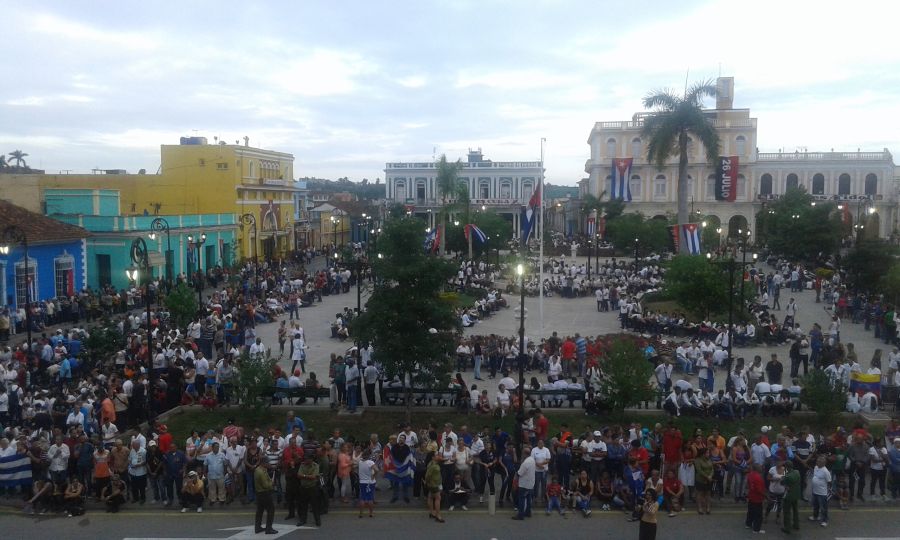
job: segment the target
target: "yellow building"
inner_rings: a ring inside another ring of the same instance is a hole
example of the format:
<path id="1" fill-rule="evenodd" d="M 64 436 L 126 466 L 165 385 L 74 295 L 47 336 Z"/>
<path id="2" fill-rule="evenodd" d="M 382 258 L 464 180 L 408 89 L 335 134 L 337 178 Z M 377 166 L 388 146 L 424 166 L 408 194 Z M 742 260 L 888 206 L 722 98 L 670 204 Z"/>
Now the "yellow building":
<path id="1" fill-rule="evenodd" d="M 124 216 L 145 215 L 177 215 L 234 213 L 245 225 L 238 239 L 240 256 L 250 258 L 257 254 L 261 259 L 282 256 L 293 249 L 294 193 L 298 191 L 293 182 L 293 155 L 244 145 L 207 144 L 204 137 L 183 138 L 180 145 L 161 145 L 161 166 L 159 174 L 126 174 L 116 171 L 105 174 L 0 174 L 0 197 L 37 212 L 43 212 L 44 191 L 48 189 L 77 189 L 118 190 L 120 199 L 120 214 Z M 250 218 L 240 219 L 249 214 L 256 226 L 256 235 Z"/>

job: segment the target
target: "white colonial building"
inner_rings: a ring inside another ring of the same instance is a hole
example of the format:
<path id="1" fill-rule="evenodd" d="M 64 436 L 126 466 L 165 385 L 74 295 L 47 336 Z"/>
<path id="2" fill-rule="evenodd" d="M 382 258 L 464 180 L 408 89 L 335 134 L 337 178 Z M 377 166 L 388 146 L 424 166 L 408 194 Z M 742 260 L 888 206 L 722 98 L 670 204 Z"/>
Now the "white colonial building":
<path id="1" fill-rule="evenodd" d="M 736 202 L 716 201 L 714 195 L 715 167 L 707 162 L 705 150 L 699 141 L 689 141 L 689 193 L 692 215 L 723 224 L 723 234 L 734 235 L 738 228 L 756 230 L 756 214 L 770 201 L 785 193 L 787 188 L 802 186 L 816 198 L 848 204 L 854 223 L 863 223 L 868 230 L 877 230 L 880 237 L 890 237 L 897 229 L 897 186 L 900 180 L 889 149 L 875 152 L 809 152 L 804 149 L 793 152 L 761 153 L 757 150 L 757 119 L 751 117 L 749 109 L 733 109 L 734 80 L 730 76 L 717 79 L 716 108 L 705 111 L 718 131 L 721 143 L 720 154 L 740 157 Z M 596 122 L 589 136 L 590 158 L 584 166 L 589 177 L 580 183 L 581 191 L 597 195 L 610 190 L 612 159 L 632 156 L 633 164 L 629 185 L 632 198 L 626 209 L 653 217 L 677 212 L 677 158 L 671 158 L 661 170 L 646 160 L 646 142 L 641 136 L 643 121 L 650 113 L 639 112 L 630 121 Z"/>
<path id="2" fill-rule="evenodd" d="M 540 161 L 510 162 L 495 162 L 484 158 L 480 149 L 469 151 L 466 162 L 461 162 L 461 168 L 458 174 L 460 181 L 468 186 L 472 211 L 483 208 L 493 210 L 510 221 L 517 235 L 520 231 L 519 224 L 521 206 L 527 203 L 540 179 L 542 170 Z M 429 226 L 434 226 L 437 212 L 441 206 L 441 197 L 436 182 L 437 171 L 434 162 L 397 162 L 386 163 L 385 174 L 386 204 L 398 203 L 405 205 L 410 212 L 427 220 Z"/>

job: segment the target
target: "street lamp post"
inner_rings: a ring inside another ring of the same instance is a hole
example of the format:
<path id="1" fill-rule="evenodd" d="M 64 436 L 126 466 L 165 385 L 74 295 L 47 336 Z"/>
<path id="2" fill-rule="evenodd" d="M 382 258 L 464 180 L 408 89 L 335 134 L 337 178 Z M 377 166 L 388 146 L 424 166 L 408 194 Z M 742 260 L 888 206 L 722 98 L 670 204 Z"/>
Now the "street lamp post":
<path id="1" fill-rule="evenodd" d="M 524 265 L 520 262 L 516 268 L 516 272 L 519 277 L 520 285 L 520 311 L 519 340 L 520 345 L 519 349 L 518 366 L 519 381 L 517 390 L 519 403 L 519 413 L 524 419 L 524 387 L 525 381 L 524 368 L 526 352 L 525 351 L 525 296 Z"/>
<path id="2" fill-rule="evenodd" d="M 635 238 L 634 241 L 634 252 L 635 268 L 635 272 L 637 272 L 639 267 L 639 238 Z"/>
<path id="3" fill-rule="evenodd" d="M 143 269 L 144 291 L 146 310 L 147 350 L 146 361 L 150 389 L 147 396 L 148 400 L 148 418 L 151 424 L 154 419 L 153 412 L 153 403 L 155 390 L 154 377 L 154 371 L 152 361 L 153 354 L 152 339 L 152 321 L 150 292 L 151 270 L 147 246 L 143 238 L 137 237 L 132 241 L 130 254 L 133 265 L 126 272 L 127 277 L 140 286 L 141 273 Z"/>
<path id="4" fill-rule="evenodd" d="M 23 248 L 24 261 L 25 307 L 25 319 L 27 339 L 26 358 L 30 359 L 33 353 L 32 346 L 32 334 L 31 309 L 29 263 L 28 238 L 24 231 L 15 225 L 10 225 L 3 229 L 0 239 L 0 254 L 5 256 L 9 254 L 10 250 L 10 244 L 21 244 Z"/>
<path id="5" fill-rule="evenodd" d="M 191 235 L 188 236 L 188 241 L 195 243 L 196 256 L 197 266 L 196 285 L 198 297 L 198 310 L 202 313 L 202 291 L 203 285 L 202 281 L 201 258 L 201 249 L 207 238 L 206 233 L 202 233 L 197 237 L 195 238 Z"/>
<path id="6" fill-rule="evenodd" d="M 748 230 L 739 236 L 741 243 L 742 258 L 741 259 L 741 273 L 740 296 L 740 306 L 742 318 L 744 313 L 745 305 L 744 274 L 746 271 L 746 262 L 747 243 L 749 240 L 751 232 Z M 752 260 L 754 264 L 757 259 L 757 253 L 752 253 Z M 738 233 L 741 233 L 740 229 Z"/>
<path id="7" fill-rule="evenodd" d="M 734 296 L 734 278 L 736 263 L 734 256 L 726 261 L 712 261 L 712 257 L 711 253 L 707 252 L 706 257 L 710 262 L 728 265 L 729 284 L 728 326 L 727 330 L 728 338 L 728 342 L 727 351 L 728 357 L 727 361 L 728 369 L 731 368 L 733 361 L 732 351 L 733 341 L 733 318 L 734 308 L 733 304 Z"/>
<path id="8" fill-rule="evenodd" d="M 241 229 L 243 229 L 244 224 L 250 225 L 253 239 L 253 252 L 254 264 L 255 286 L 256 295 L 259 291 L 259 268 L 258 261 L 257 238 L 257 227 L 255 215 L 248 213 L 246 213 L 240 216 L 241 224 Z"/>
<path id="9" fill-rule="evenodd" d="M 173 272 L 171 252 L 171 246 L 170 227 L 166 219 L 157 216 L 151 223 L 149 237 L 152 240 L 156 240 L 159 233 L 164 232 L 166 236 L 165 270 L 166 280 L 166 287 L 167 295 L 170 290 L 173 279 Z"/>

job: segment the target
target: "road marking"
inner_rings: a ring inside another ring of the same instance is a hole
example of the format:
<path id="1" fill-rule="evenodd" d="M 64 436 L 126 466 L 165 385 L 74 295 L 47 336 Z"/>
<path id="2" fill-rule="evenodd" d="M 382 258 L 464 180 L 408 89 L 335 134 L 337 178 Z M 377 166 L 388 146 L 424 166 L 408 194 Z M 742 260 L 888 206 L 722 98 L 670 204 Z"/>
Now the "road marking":
<path id="1" fill-rule="evenodd" d="M 181 538 L 159 537 L 127 537 L 122 540 L 249 540 L 259 537 L 255 531 L 255 526 L 244 526 L 242 527 L 235 527 L 223 529 L 218 529 L 224 531 L 236 531 L 231 536 L 225 537 L 215 537 L 203 538 L 191 537 Z M 305 526 L 300 527 L 288 526 L 281 526 L 276 534 L 272 535 L 267 535 L 266 538 L 278 538 L 286 535 L 298 530 L 310 530 L 316 528 Z"/>

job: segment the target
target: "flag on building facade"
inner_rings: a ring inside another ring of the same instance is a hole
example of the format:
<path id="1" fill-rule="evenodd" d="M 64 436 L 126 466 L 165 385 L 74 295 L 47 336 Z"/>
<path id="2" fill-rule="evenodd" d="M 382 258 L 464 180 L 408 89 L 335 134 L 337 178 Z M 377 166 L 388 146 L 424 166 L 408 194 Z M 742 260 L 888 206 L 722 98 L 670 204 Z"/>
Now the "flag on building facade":
<path id="1" fill-rule="evenodd" d="M 850 380 L 849 391 L 856 393 L 861 396 L 866 393 L 871 392 L 880 397 L 881 383 L 881 374 L 866 374 L 859 372 L 850 372 Z"/>
<path id="2" fill-rule="evenodd" d="M 632 168 L 633 158 L 613 158 L 612 165 L 610 199 L 613 200 L 617 199 L 628 202 L 632 200 L 629 183 Z"/>
<path id="3" fill-rule="evenodd" d="M 7 487 L 30 486 L 32 483 L 32 468 L 30 458 L 26 455 L 16 453 L 10 456 L 0 458 L 0 487 L 7 488 Z"/>
<path id="4" fill-rule="evenodd" d="M 736 197 L 738 176 L 739 158 L 736 156 L 718 156 L 716 164 L 715 187 L 715 200 L 722 201 L 734 202 Z"/>
<path id="5" fill-rule="evenodd" d="M 186 256 L 187 262 L 187 267 L 192 270 L 189 273 L 193 271 L 193 267 L 196 265 L 195 258 L 195 251 L 193 242 L 188 242 L 187 247 L 187 252 Z"/>
<path id="6" fill-rule="evenodd" d="M 474 235 L 474 239 L 482 243 L 486 242 L 487 236 L 483 231 L 474 224 L 467 224 L 464 229 L 464 233 L 466 240 L 469 240 L 470 234 Z"/>
<path id="7" fill-rule="evenodd" d="M 587 217 L 587 230 L 586 232 L 589 238 L 593 238 L 596 228 L 596 221 L 595 217 Z"/>
<path id="8" fill-rule="evenodd" d="M 535 229 L 540 212 L 542 183 L 539 182 L 529 201 L 527 206 L 523 207 L 521 217 L 522 243 L 523 247 L 527 243 L 531 234 Z"/>
<path id="9" fill-rule="evenodd" d="M 438 244 L 437 240 L 438 236 L 437 234 L 438 228 L 437 227 L 426 232 L 424 243 L 423 247 L 426 253 L 432 252 Z"/>

